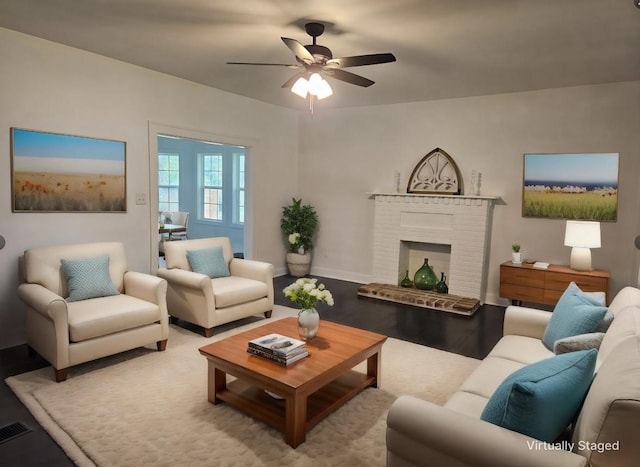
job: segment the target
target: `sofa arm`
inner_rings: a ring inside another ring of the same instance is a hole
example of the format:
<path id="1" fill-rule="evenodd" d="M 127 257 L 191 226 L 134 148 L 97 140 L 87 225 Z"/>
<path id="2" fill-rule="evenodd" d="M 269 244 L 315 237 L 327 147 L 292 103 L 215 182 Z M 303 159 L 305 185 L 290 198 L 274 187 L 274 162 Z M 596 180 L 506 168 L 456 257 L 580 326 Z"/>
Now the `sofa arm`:
<path id="1" fill-rule="evenodd" d="M 18 296 L 27 306 L 47 318 L 52 320 L 56 325 L 62 326 L 66 329 L 68 324 L 67 303 L 64 298 L 58 295 L 41 285 L 33 283 L 23 283 L 18 286 Z"/>
<path id="2" fill-rule="evenodd" d="M 587 466 L 587 459 L 571 452 L 560 450 L 544 449 L 544 444 L 537 440 L 411 396 L 401 396 L 393 404 L 388 414 L 386 439 L 387 449 L 387 467 L 402 466 L 442 466 L 446 465 L 484 467 L 549 467 Z"/>
<path id="3" fill-rule="evenodd" d="M 543 336 L 548 323 L 552 315 L 552 312 L 531 308 L 516 306 L 511 305 L 506 308 L 503 329 L 503 335 L 516 335 L 541 339 Z"/>

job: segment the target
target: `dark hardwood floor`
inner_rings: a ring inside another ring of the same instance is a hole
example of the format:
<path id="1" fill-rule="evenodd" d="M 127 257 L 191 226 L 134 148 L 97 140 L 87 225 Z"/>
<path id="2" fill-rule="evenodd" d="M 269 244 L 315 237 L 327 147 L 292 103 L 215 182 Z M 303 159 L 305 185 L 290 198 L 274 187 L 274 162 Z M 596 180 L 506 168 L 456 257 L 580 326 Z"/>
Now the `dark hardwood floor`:
<path id="1" fill-rule="evenodd" d="M 430 310 L 357 296 L 359 284 L 327 278 L 318 278 L 332 293 L 336 304 L 332 307 L 321 304 L 318 308 L 322 319 L 373 331 L 392 337 L 479 359 L 484 358 L 502 335 L 504 308 L 485 304 L 471 317 Z M 54 467 L 74 465 L 36 421 L 4 382 L 7 377 L 47 366 L 47 362 L 40 358 L 28 356 L 26 344 L 15 347 L 0 350 L 0 373 L 2 377 L 0 388 L 0 428 L 19 421 L 32 431 L 4 442 L 0 441 L 0 466 Z M 288 275 L 274 278 L 275 304 L 293 306 L 282 294 L 282 289 L 296 279 Z M 224 327 L 229 328 L 245 323 L 239 321 Z"/>

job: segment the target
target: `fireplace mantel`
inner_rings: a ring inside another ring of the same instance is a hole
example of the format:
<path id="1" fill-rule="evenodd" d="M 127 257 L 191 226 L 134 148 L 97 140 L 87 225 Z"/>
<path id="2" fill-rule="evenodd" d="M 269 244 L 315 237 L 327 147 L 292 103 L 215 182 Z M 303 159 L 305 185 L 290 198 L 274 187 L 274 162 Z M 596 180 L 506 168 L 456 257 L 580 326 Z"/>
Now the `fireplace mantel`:
<path id="1" fill-rule="evenodd" d="M 475 196 L 463 195 L 374 192 L 367 195 L 375 201 L 373 267 L 373 277 L 375 282 L 397 285 L 404 270 L 400 265 L 401 245 L 407 242 L 443 245 L 450 245 L 449 284 L 449 293 L 465 297 L 472 297 L 483 303 L 486 289 L 486 270 L 488 259 L 488 248 L 490 244 L 492 208 L 501 197 L 493 196 Z"/>
<path id="2" fill-rule="evenodd" d="M 406 193 L 384 192 L 367 192 L 368 197 L 374 199 L 380 196 L 399 197 L 424 198 L 443 198 L 453 200 L 457 199 L 460 200 L 483 200 L 496 201 L 500 199 L 500 196 L 482 195 L 462 195 L 440 194 L 428 194 Z"/>

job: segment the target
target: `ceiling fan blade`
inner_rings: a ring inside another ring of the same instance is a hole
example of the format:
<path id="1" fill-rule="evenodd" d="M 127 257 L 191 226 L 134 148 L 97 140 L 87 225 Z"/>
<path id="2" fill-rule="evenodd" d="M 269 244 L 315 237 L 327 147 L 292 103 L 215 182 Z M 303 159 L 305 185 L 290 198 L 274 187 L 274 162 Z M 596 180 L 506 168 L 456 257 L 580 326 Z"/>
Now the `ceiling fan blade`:
<path id="1" fill-rule="evenodd" d="M 308 73 L 305 71 L 294 74 L 290 79 L 289 79 L 280 87 L 285 88 L 291 88 L 296 81 L 301 77 L 303 77 Z"/>
<path id="2" fill-rule="evenodd" d="M 281 38 L 282 40 L 287 46 L 296 56 L 298 59 L 307 64 L 311 64 L 315 61 L 313 56 L 298 40 L 282 37 Z"/>
<path id="3" fill-rule="evenodd" d="M 270 63 L 266 63 L 244 62 L 226 62 L 227 64 L 238 65 L 248 65 L 269 66 L 282 66 L 290 68 L 300 68 L 300 65 L 296 64 L 290 64 Z"/>
<path id="4" fill-rule="evenodd" d="M 345 71 L 340 69 L 325 69 L 324 72 L 329 76 L 342 81 L 352 84 L 364 87 L 368 87 L 374 84 L 376 82 L 350 72 Z"/>
<path id="5" fill-rule="evenodd" d="M 377 64 L 395 62 L 397 57 L 390 53 L 380 53 L 378 54 L 373 54 L 336 58 L 327 60 L 326 64 L 327 66 L 344 68 Z"/>

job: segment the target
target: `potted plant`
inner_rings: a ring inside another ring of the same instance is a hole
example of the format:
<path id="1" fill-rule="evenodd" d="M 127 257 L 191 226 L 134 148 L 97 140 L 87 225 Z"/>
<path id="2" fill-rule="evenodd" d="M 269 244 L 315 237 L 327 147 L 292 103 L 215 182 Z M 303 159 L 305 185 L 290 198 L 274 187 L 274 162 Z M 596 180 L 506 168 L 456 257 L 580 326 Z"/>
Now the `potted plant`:
<path id="1" fill-rule="evenodd" d="M 522 257 L 521 246 L 518 244 L 513 244 L 512 247 L 512 262 L 515 264 L 521 264 L 522 262 Z"/>
<path id="2" fill-rule="evenodd" d="M 298 199 L 292 198 L 291 204 L 282 208 L 281 229 L 288 245 L 288 252 L 286 258 L 288 268 L 291 275 L 297 277 L 301 277 L 309 273 L 311 260 L 310 252 L 313 247 L 313 239 L 318 227 L 318 217 L 314 207 L 308 204 L 302 204 L 302 199 Z"/>

